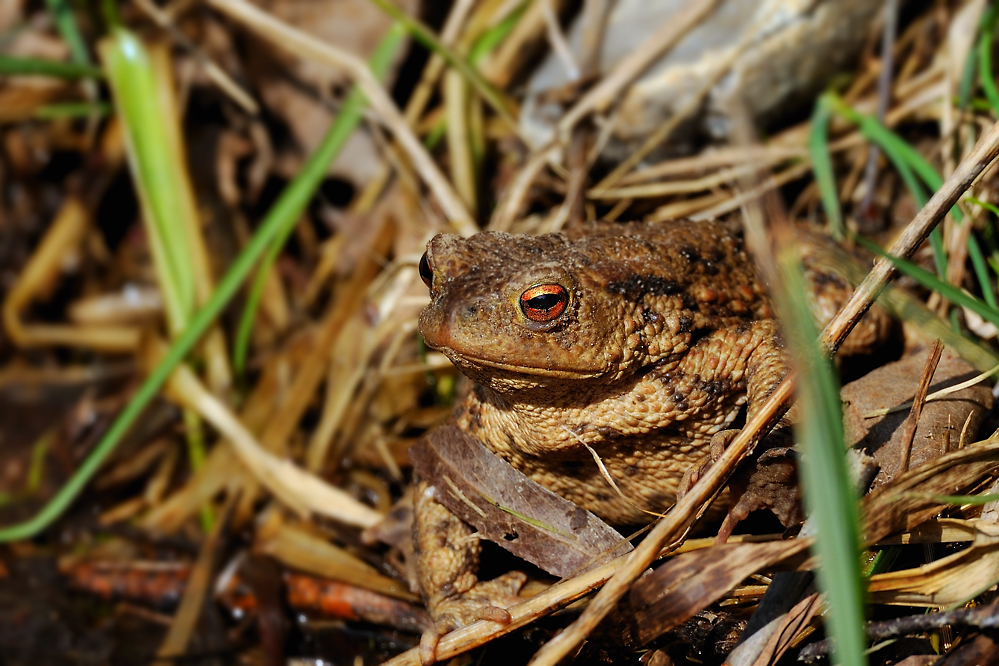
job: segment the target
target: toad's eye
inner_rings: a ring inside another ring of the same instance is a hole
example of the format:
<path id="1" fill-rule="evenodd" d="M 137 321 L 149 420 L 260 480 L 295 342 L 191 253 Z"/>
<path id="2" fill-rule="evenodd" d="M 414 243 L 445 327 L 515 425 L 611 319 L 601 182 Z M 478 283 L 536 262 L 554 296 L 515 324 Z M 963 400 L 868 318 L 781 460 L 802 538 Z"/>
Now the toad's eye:
<path id="1" fill-rule="evenodd" d="M 419 272 L 422 279 L 428 288 L 432 287 L 433 274 L 429 264 L 427 253 L 425 252 L 421 258 L 419 265 Z"/>
<path id="2" fill-rule="evenodd" d="M 523 293 L 520 298 L 520 306 L 524 315 L 530 320 L 542 323 L 552 321 L 561 315 L 565 310 L 569 300 L 569 295 L 567 290 L 559 284 L 542 284 L 530 288 Z"/>

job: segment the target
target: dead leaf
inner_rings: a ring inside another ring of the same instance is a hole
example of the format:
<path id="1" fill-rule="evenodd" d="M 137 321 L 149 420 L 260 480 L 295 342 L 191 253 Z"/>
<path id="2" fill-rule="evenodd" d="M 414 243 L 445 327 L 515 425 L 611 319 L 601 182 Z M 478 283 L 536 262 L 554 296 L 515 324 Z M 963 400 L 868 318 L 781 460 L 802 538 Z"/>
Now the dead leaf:
<path id="1" fill-rule="evenodd" d="M 812 540 L 801 539 L 763 543 L 724 544 L 678 556 L 639 580 L 631 590 L 629 600 L 635 614 L 632 638 L 637 644 L 644 644 L 688 619 L 696 613 L 720 598 L 750 575 L 807 550 Z"/>
<path id="2" fill-rule="evenodd" d="M 959 605 L 980 594 L 996 583 L 999 578 L 999 526 L 978 521 L 975 541 L 969 548 L 921 567 L 875 575 L 869 581 L 869 592 L 874 603 L 916 606 L 945 607 Z"/>
<path id="3" fill-rule="evenodd" d="M 965 493 L 975 488 L 986 476 L 995 474 L 999 468 L 999 437 L 942 456 L 911 470 L 892 482 L 873 491 L 862 500 L 861 509 L 865 527 L 864 532 L 868 543 L 876 543 L 893 533 L 910 530 L 939 513 L 945 505 L 932 497 L 936 495 L 956 495 Z"/>
<path id="4" fill-rule="evenodd" d="M 928 350 L 886 365 L 843 387 L 841 394 L 844 404 L 844 421 L 848 445 L 862 447 L 876 459 L 881 469 L 874 481 L 874 487 L 884 486 L 897 473 L 903 453 L 902 428 L 908 413 L 908 408 L 872 418 L 864 418 L 872 413 L 902 405 L 912 398 L 919 381 Z M 941 400 L 930 400 L 924 406 L 913 441 L 909 466 L 914 467 L 934 459 L 959 446 L 963 430 L 968 441 L 975 440 L 984 415 L 992 406 L 991 392 L 984 382 L 954 393 Z M 945 351 L 936 370 L 929 390 L 930 394 L 974 377 L 979 373 L 974 368 L 952 353 Z"/>
<path id="5" fill-rule="evenodd" d="M 410 452 L 415 470 L 424 479 L 437 488 L 436 499 L 465 521 L 472 525 L 483 535 L 517 556 L 528 561 L 557 576 L 564 577 L 579 573 L 631 550 L 632 544 L 596 516 L 541 486 L 487 449 L 481 443 L 451 423 L 432 430 Z"/>

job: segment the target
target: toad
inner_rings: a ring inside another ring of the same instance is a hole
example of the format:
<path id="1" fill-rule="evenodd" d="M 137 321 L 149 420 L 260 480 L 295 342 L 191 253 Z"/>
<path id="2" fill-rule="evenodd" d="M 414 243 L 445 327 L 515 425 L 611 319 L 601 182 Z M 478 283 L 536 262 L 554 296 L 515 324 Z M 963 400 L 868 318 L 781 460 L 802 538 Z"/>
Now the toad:
<path id="1" fill-rule="evenodd" d="M 744 405 L 751 416 L 788 371 L 788 362 L 766 292 L 747 253 L 739 226 L 724 222 L 681 221 L 665 224 L 598 224 L 576 239 L 558 233 L 534 237 L 486 231 L 467 239 L 442 233 L 431 240 L 420 263 L 420 274 L 430 289 L 431 301 L 420 316 L 419 327 L 427 345 L 444 353 L 475 385 L 455 409 L 452 423 L 542 486 L 617 526 L 645 523 L 674 504 L 683 476 L 698 465 L 712 447 L 725 444 Z M 480 546 L 473 529 L 436 499 L 441 490 L 418 478 L 414 490 L 414 542 L 418 583 L 436 626 L 421 643 L 421 658 L 432 661 L 438 636 L 479 618 L 509 621 L 506 610 L 525 578 L 517 571 L 486 582 L 477 579 Z M 596 453 L 617 488 L 612 487 L 592 455 Z M 828 300 L 830 280 L 822 280 Z"/>

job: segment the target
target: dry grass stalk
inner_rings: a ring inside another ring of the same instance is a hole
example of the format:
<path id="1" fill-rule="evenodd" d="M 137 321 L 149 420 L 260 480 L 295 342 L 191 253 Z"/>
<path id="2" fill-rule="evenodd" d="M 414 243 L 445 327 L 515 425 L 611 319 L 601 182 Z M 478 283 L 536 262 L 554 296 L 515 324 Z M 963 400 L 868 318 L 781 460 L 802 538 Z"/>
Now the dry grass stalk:
<path id="1" fill-rule="evenodd" d="M 433 159 L 413 132 L 391 99 L 363 61 L 354 55 L 325 43 L 282 22 L 243 0 L 208 0 L 211 6 L 252 30 L 279 48 L 290 51 L 300 56 L 330 65 L 346 72 L 365 95 L 373 110 L 403 147 L 420 175 L 437 198 L 450 221 L 461 234 L 470 235 L 476 231 L 475 223 L 461 199 L 441 172 Z"/>
<path id="2" fill-rule="evenodd" d="M 137 5 L 141 11 L 151 18 L 156 24 L 169 33 L 171 39 L 180 45 L 191 54 L 203 69 L 206 76 L 214 83 L 231 99 L 248 113 L 252 115 L 259 115 L 259 106 L 253 98 L 220 67 L 205 54 L 203 50 L 193 43 L 179 30 L 174 21 L 174 16 L 156 6 L 151 0 L 136 0 Z"/>
<path id="3" fill-rule="evenodd" d="M 903 454 L 898 473 L 903 473 L 908 470 L 912 445 L 921 412 L 926 400 L 928 391 L 933 375 L 940 360 L 943 349 L 943 343 L 938 339 L 933 343 L 926 361 L 921 378 L 913 398 L 909 414 L 903 426 Z"/>
<path id="4" fill-rule="evenodd" d="M 182 365 L 172 376 L 167 386 L 167 390 L 172 399 L 194 411 L 224 434 L 235 450 L 240 460 L 252 473 L 256 479 L 285 504 L 301 515 L 322 514 L 351 525 L 371 527 L 382 519 L 382 515 L 354 499 L 347 493 L 306 472 L 289 461 L 271 454 L 262 447 L 223 403 L 206 390 L 192 372 Z"/>
<path id="5" fill-rule="evenodd" d="M 157 659 L 153 662 L 155 666 L 165 666 L 174 663 L 176 659 L 184 654 L 188 643 L 195 630 L 197 621 L 212 579 L 214 557 L 222 536 L 228 527 L 228 521 L 223 518 L 217 522 L 215 527 L 201 544 L 196 562 L 192 568 L 179 606 L 167 633 L 157 653 Z M 229 514 L 228 509 L 223 515 Z"/>

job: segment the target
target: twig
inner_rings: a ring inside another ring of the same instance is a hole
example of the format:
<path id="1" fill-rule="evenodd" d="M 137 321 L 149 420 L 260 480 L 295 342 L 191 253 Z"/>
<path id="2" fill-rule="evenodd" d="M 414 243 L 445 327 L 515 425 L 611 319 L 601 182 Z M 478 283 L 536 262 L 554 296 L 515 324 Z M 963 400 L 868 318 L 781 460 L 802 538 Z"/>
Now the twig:
<path id="1" fill-rule="evenodd" d="M 556 56 L 561 60 L 566 72 L 567 77 L 570 82 L 576 82 L 580 77 L 580 68 L 576 62 L 571 49 L 559 24 L 558 18 L 551 0 L 541 0 L 541 4 L 545 21 L 548 39 Z"/>
<path id="2" fill-rule="evenodd" d="M 577 122 L 591 113 L 602 111 L 619 99 L 620 91 L 631 83 L 666 52 L 672 48 L 687 32 L 697 25 L 714 10 L 720 0 L 704 0 L 700 2 L 687 4 L 682 12 L 671 17 L 634 51 L 618 63 L 615 68 L 563 115 L 557 126 L 556 139 L 563 143 Z"/>
<path id="3" fill-rule="evenodd" d="M 974 627 L 980 629 L 993 629 L 999 626 L 999 608 L 993 605 L 984 607 L 958 609 L 944 612 L 916 615 L 871 623 L 865 628 L 869 639 L 882 639 L 919 632 L 923 632 L 950 625 L 960 625 Z M 827 638 L 804 647 L 799 657 L 799 661 L 808 661 L 829 653 L 832 645 Z"/>
<path id="4" fill-rule="evenodd" d="M 907 471 L 909 467 L 911 449 L 922 408 L 925 404 L 929 386 L 939 362 L 943 348 L 942 340 L 936 339 L 933 344 L 926 360 L 921 378 L 912 401 L 912 405 L 903 427 L 902 436 L 903 455 L 896 476 Z"/>
<path id="5" fill-rule="evenodd" d="M 175 25 L 173 16 L 157 6 L 150 0 L 135 0 L 138 7 L 163 29 L 169 33 L 172 39 L 193 55 L 198 64 L 203 68 L 206 75 L 228 96 L 248 113 L 255 115 L 259 115 L 259 106 L 249 93 L 238 84 L 199 47 L 189 40 Z"/>
<path id="6" fill-rule="evenodd" d="M 175 371 L 165 389 L 176 402 L 196 412 L 225 436 L 240 460 L 257 480 L 286 505 L 301 515 L 317 514 L 326 515 L 344 523 L 367 528 L 382 520 L 381 514 L 356 500 L 342 490 L 305 471 L 293 463 L 265 450 L 253 436 L 221 401 L 209 392 L 187 366 L 182 365 Z"/>
<path id="7" fill-rule="evenodd" d="M 600 58 L 609 16 L 613 3 L 608 0 L 585 0 L 581 18 L 581 42 L 579 64 L 581 77 L 585 79 L 596 76 L 599 72 Z"/>
<path id="8" fill-rule="evenodd" d="M 489 224 L 489 230 L 508 231 L 517 217 L 529 190 L 536 177 L 545 166 L 558 155 L 560 148 L 558 144 L 552 143 L 545 148 L 533 154 L 527 162 L 517 173 L 501 200 L 503 201 L 496 209 Z"/>
<path id="9" fill-rule="evenodd" d="M 157 659 L 152 662 L 156 666 L 168 666 L 183 656 L 195 628 L 211 579 L 213 564 L 219 543 L 229 524 L 228 518 L 237 499 L 233 495 L 227 502 L 221 518 L 201 545 L 197 560 L 191 570 L 180 604 L 164 640 L 157 652 Z"/>
<path id="10" fill-rule="evenodd" d="M 405 110 L 405 119 L 410 125 L 415 125 L 425 109 L 435 90 L 435 85 L 446 63 L 445 59 L 438 53 L 433 53 L 424 69 L 419 82 L 411 95 Z M 462 29 L 465 25 L 469 14 L 475 5 L 474 0 L 460 0 L 455 2 L 449 14 L 439 38 L 441 43 L 450 47 L 456 42 Z"/>
<path id="11" fill-rule="evenodd" d="M 545 29 L 542 4 L 537 2 L 532 2 L 511 33 L 500 45 L 496 51 L 488 57 L 481 67 L 484 78 L 500 89 L 505 89 L 518 71 L 518 65 L 524 56 L 525 52 L 529 52 L 528 44 L 542 35 Z"/>
<path id="12" fill-rule="evenodd" d="M 884 27 L 881 48 L 882 52 L 881 65 L 878 80 L 878 93 L 877 116 L 878 120 L 883 123 L 890 103 L 893 65 L 893 50 L 896 39 L 898 0 L 886 0 L 884 8 Z M 860 208 L 861 214 L 867 218 L 869 209 L 873 200 L 880 147 L 876 144 L 872 144 L 869 151 L 865 172 L 865 180 L 866 188 Z"/>
<path id="13" fill-rule="evenodd" d="M 290 26 L 243 0 L 207 0 L 210 5 L 278 46 L 305 58 L 310 58 L 345 71 L 362 91 L 375 111 L 401 144 L 416 168 L 438 199 L 446 215 L 461 234 L 472 235 L 477 228 L 469 212 L 427 151 L 408 125 L 391 99 L 361 59 Z"/>
<path id="14" fill-rule="evenodd" d="M 555 129 L 553 141 L 533 154 L 514 179 L 504 199 L 504 205 L 497 208 L 489 225 L 491 229 L 502 230 L 509 229 L 520 210 L 524 197 L 537 174 L 551 160 L 555 159 L 561 146 L 568 144 L 568 138 L 576 124 L 589 114 L 602 111 L 619 98 L 621 90 L 631 83 L 663 54 L 670 49 L 691 29 L 712 12 L 720 0 L 706 0 L 702 2 L 690 3 L 679 15 L 671 17 L 636 50 L 617 64 L 613 70 L 591 89 L 570 109 L 563 115 Z"/>
<path id="15" fill-rule="evenodd" d="M 690 215 L 691 219 L 710 219 L 735 210 L 750 200 L 766 193 L 771 192 L 789 182 L 805 176 L 811 168 L 811 162 L 805 157 L 801 163 L 796 164 L 763 180 L 751 189 L 726 199 L 715 205 L 697 212 Z M 665 215 L 666 205 L 655 211 L 655 219 L 668 219 Z"/>

